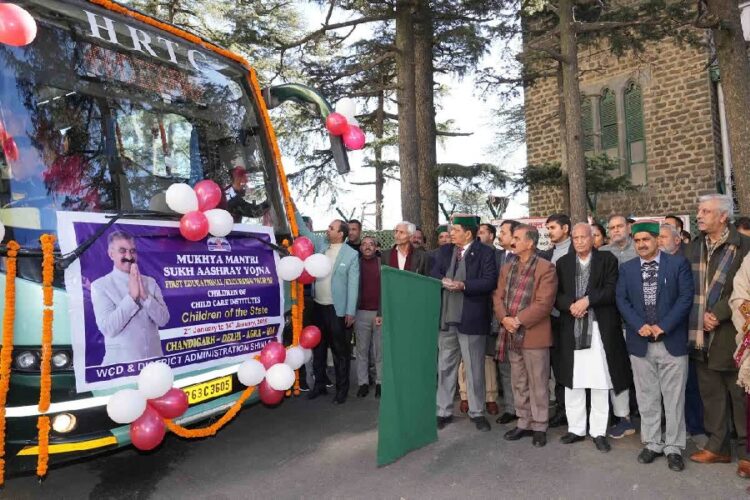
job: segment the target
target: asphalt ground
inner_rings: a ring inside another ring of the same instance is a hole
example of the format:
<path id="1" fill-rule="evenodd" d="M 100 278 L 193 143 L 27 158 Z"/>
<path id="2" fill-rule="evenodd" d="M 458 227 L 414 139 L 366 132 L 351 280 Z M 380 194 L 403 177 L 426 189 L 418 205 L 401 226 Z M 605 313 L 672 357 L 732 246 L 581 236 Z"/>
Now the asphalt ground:
<path id="1" fill-rule="evenodd" d="M 252 498 L 265 499 L 327 498 L 400 499 L 532 498 L 590 499 L 603 498 L 691 498 L 714 499 L 747 498 L 746 489 L 750 482 L 736 476 L 736 464 L 698 465 L 687 460 L 687 454 L 696 449 L 690 441 L 686 456 L 686 469 L 679 473 L 668 470 L 665 458 L 659 458 L 651 465 L 641 465 L 635 459 L 641 448 L 638 435 L 611 441 L 613 450 L 607 454 L 598 453 L 590 439 L 567 446 L 558 442 L 565 428 L 549 430 L 547 447 L 534 449 L 529 438 L 507 443 L 501 436 L 512 427 L 493 424 L 491 432 L 478 432 L 466 416 L 459 416 L 439 434 L 439 440 L 383 468 L 376 467 L 378 401 L 371 394 L 362 400 L 355 397 L 356 385 L 344 406 L 331 405 L 331 395 L 310 401 L 303 397 L 288 399 L 275 409 L 257 405 L 246 408 L 214 438 L 187 441 L 168 434 L 163 444 L 151 453 L 139 453 L 134 448 L 50 470 L 47 480 L 40 484 L 34 476 L 9 478 L 0 496 L 15 499 L 176 499 L 195 498 L 216 500 Z"/>

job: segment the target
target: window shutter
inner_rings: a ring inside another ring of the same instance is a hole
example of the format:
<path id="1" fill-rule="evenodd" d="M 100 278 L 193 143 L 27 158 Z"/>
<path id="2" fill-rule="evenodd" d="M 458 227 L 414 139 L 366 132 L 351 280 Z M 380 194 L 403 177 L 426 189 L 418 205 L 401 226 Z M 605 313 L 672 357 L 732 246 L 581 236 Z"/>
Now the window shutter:
<path id="1" fill-rule="evenodd" d="M 642 95 L 640 86 L 631 83 L 625 92 L 625 105 L 626 123 L 627 143 L 631 143 L 644 140 L 644 131 L 642 105 Z"/>
<path id="2" fill-rule="evenodd" d="M 581 97 L 582 101 L 581 108 L 582 115 L 583 143 L 583 148 L 584 152 L 594 151 L 594 136 L 593 123 L 592 106 L 590 98 L 583 95 Z"/>
<path id="3" fill-rule="evenodd" d="M 602 146 L 602 150 L 617 149 L 618 145 L 617 114 L 616 108 L 615 93 L 609 89 L 603 89 L 600 106 L 601 140 Z"/>

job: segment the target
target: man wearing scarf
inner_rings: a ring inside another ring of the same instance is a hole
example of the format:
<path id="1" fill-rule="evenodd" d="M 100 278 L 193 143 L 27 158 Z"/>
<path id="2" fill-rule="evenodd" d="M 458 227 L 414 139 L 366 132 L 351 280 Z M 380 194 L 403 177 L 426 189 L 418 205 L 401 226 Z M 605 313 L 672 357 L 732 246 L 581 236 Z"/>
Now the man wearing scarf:
<path id="1" fill-rule="evenodd" d="M 455 215 L 450 230 L 452 244 L 440 247 L 431 275 L 443 283 L 442 302 L 439 339 L 437 405 L 437 425 L 440 430 L 453 420 L 453 407 L 459 362 L 462 358 L 465 364 L 470 418 L 479 431 L 490 431 L 490 425 L 484 415 L 485 385 L 484 373 L 486 341 L 490 328 L 492 310 L 491 295 L 497 283 L 497 270 L 493 249 L 476 241 L 479 218 L 471 215 Z"/>
<path id="2" fill-rule="evenodd" d="M 609 416 L 609 391 L 613 388 L 617 394 L 631 386 L 632 376 L 615 299 L 615 292 L 618 275 L 618 259 L 609 252 L 600 252 L 593 249 L 593 235 L 591 226 L 586 223 L 577 223 L 572 230 L 572 243 L 575 253 L 563 255 L 556 263 L 558 283 L 556 306 L 560 313 L 560 326 L 555 343 L 559 358 L 557 364 L 557 381 L 565 386 L 565 409 L 569 431 L 560 439 L 564 445 L 585 440 L 587 426 L 586 405 L 586 391 L 590 391 L 591 408 L 588 417 L 589 432 L 599 452 L 609 452 L 611 448 L 606 435 Z"/>
<path id="3" fill-rule="evenodd" d="M 498 347 L 498 357 L 501 361 L 507 354 L 511 365 L 511 379 L 518 426 L 504 435 L 506 440 L 516 440 L 533 435 L 532 444 L 537 447 L 545 446 L 549 417 L 550 348 L 552 340 L 550 315 L 554 304 L 557 286 L 557 278 L 554 265 L 536 255 L 536 247 L 540 235 L 534 227 L 520 224 L 513 232 L 512 247 L 517 257 L 502 267 L 493 299 L 495 315 L 500 324 Z"/>
<path id="4" fill-rule="evenodd" d="M 746 402 L 742 388 L 736 384 L 738 373 L 733 357 L 736 346 L 735 337 L 737 332 L 731 320 L 729 300 L 733 290 L 733 280 L 745 256 L 750 250 L 750 238 L 740 235 L 728 221 L 733 208 L 731 197 L 723 195 L 707 195 L 700 198 L 697 221 L 701 234 L 686 249 L 686 255 L 691 265 L 695 290 L 695 296 L 689 319 L 689 337 L 690 355 L 695 359 L 701 396 L 704 404 L 704 428 L 711 436 L 703 449 L 689 456 L 692 461 L 700 463 L 727 463 L 731 461 L 730 440 L 730 427 L 727 421 L 728 414 L 727 395 L 731 398 L 732 417 L 738 440 L 739 476 L 750 477 L 750 462 L 746 457 Z"/>
<path id="5" fill-rule="evenodd" d="M 685 412 L 686 383 L 688 378 L 688 352 L 687 341 L 688 319 L 695 291 L 689 264 L 684 257 L 660 250 L 658 245 L 659 225 L 656 221 L 640 221 L 631 226 L 638 257 L 622 265 L 617 285 L 617 304 L 626 325 L 626 339 L 634 376 L 637 399 L 641 417 L 641 436 L 644 447 L 637 458 L 640 463 L 649 464 L 666 453 L 668 466 L 671 470 L 680 471 L 684 469 L 682 453 L 686 445 Z M 662 434 L 662 404 L 666 423 Z"/>
<path id="6" fill-rule="evenodd" d="M 416 230 L 416 226 L 412 223 L 407 221 L 402 221 L 395 226 L 394 235 L 395 245 L 390 249 L 384 252 L 381 257 L 383 265 L 424 275 L 428 274 L 426 253 L 423 249 L 414 247 L 411 242 L 411 238 L 414 234 Z"/>

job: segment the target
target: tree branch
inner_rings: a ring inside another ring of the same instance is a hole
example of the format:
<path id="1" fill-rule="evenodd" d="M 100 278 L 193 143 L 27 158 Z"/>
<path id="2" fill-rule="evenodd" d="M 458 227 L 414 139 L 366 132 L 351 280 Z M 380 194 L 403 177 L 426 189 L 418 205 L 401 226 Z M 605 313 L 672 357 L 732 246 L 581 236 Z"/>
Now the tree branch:
<path id="1" fill-rule="evenodd" d="M 436 134 L 437 136 L 454 137 L 458 137 L 469 136 L 473 135 L 473 132 L 469 132 L 465 133 L 461 132 L 439 131 L 437 131 Z"/>
<path id="2" fill-rule="evenodd" d="M 328 31 L 374 22 L 391 20 L 395 18 L 395 14 L 392 13 L 377 15 L 365 16 L 355 19 L 338 23 L 330 24 L 325 24 L 319 29 L 310 33 L 299 40 L 286 44 L 279 44 L 279 49 L 283 51 L 303 45 L 308 42 L 321 36 Z"/>

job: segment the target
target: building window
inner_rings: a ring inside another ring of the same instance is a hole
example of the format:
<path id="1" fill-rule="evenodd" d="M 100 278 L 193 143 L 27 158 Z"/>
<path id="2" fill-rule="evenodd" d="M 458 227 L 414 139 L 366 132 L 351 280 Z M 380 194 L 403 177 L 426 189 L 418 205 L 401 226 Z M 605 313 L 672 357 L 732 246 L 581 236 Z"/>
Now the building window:
<path id="1" fill-rule="evenodd" d="M 626 135 L 626 147 L 628 171 L 631 177 L 631 182 L 636 185 L 641 185 L 646 183 L 646 156 L 641 87 L 634 82 L 629 82 L 624 91 L 624 104 Z"/>
<path id="2" fill-rule="evenodd" d="M 618 150 L 619 141 L 618 138 L 618 125 L 616 99 L 615 93 L 612 89 L 605 88 L 602 92 L 600 99 L 600 109 L 599 109 L 601 133 L 601 146 L 602 152 L 615 159 L 619 157 Z"/>
<path id="3" fill-rule="evenodd" d="M 582 94 L 581 109 L 582 113 L 583 149 L 585 153 L 594 152 L 595 148 L 593 112 L 591 99 Z"/>

